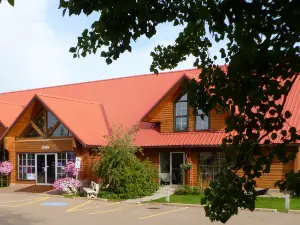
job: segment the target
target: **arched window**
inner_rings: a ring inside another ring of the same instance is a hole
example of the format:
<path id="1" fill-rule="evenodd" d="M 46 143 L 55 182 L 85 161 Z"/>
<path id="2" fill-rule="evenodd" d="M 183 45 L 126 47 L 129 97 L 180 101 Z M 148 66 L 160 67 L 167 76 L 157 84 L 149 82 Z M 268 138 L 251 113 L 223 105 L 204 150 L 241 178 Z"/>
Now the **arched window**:
<path id="1" fill-rule="evenodd" d="M 188 129 L 188 107 L 187 98 L 187 94 L 184 94 L 175 104 L 174 120 L 175 122 L 175 131 L 187 131 Z"/>
<path id="2" fill-rule="evenodd" d="M 209 128 L 209 116 L 208 116 L 205 114 L 204 113 L 201 109 L 198 109 L 197 111 L 195 123 L 195 130 L 199 131 L 200 130 L 208 130 Z M 203 118 L 201 118 L 201 115 L 203 115 Z"/>

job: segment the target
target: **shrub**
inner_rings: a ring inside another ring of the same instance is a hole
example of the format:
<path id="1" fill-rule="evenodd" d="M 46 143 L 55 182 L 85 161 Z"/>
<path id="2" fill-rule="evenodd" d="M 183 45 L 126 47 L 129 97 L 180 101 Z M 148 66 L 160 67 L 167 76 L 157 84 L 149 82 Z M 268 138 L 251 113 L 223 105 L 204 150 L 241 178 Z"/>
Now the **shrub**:
<path id="1" fill-rule="evenodd" d="M 141 149 L 134 145 L 133 138 L 135 134 L 136 130 L 130 130 L 127 132 L 118 131 L 113 133 L 111 137 L 108 137 L 108 145 L 99 149 L 100 159 L 94 169 L 96 173 L 100 178 L 102 182 L 102 187 L 108 187 L 101 191 L 107 191 L 104 193 L 111 193 L 107 196 L 112 196 L 115 198 L 125 199 L 142 197 L 153 194 L 158 188 L 158 171 L 149 160 L 141 161 L 137 158 L 136 153 L 138 152 L 142 153 Z"/>
<path id="2" fill-rule="evenodd" d="M 200 195 L 201 193 L 201 192 L 200 188 L 196 186 L 192 187 L 188 185 L 184 185 L 186 186 L 181 186 L 175 189 L 174 194 L 177 195 Z"/>
<path id="3" fill-rule="evenodd" d="M 77 192 L 78 188 L 82 186 L 81 182 L 77 180 L 73 179 L 75 178 L 66 177 L 66 178 L 59 179 L 54 182 L 53 186 L 56 190 L 61 192 L 64 193 L 73 193 Z"/>
<path id="4" fill-rule="evenodd" d="M 279 187 L 281 191 L 292 191 L 294 195 L 299 196 L 300 196 L 300 172 L 296 173 L 292 172 L 285 174 L 285 178 L 280 181 L 277 181 L 274 185 Z"/>

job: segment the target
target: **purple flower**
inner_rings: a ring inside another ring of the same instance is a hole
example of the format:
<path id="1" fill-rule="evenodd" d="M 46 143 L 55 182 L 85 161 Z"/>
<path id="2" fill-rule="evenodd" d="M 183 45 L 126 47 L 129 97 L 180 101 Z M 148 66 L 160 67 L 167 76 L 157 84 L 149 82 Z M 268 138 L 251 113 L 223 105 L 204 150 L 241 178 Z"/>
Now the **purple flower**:
<path id="1" fill-rule="evenodd" d="M 73 161 L 69 161 L 66 165 L 64 169 L 64 173 L 65 172 L 67 176 L 72 176 L 70 177 L 74 176 L 75 177 L 79 171 L 79 170 L 75 168 L 75 163 Z"/>
<path id="2" fill-rule="evenodd" d="M 54 182 L 53 187 L 57 190 L 61 192 L 65 192 L 70 193 L 75 192 L 78 188 L 82 186 L 82 183 L 80 181 L 76 180 L 73 178 L 66 177 L 66 178 L 59 179 Z"/>
<path id="3" fill-rule="evenodd" d="M 5 162 L 1 162 L 0 165 L 0 174 L 3 175 L 9 175 L 11 173 L 13 168 L 12 164 L 8 161 L 3 161 Z"/>

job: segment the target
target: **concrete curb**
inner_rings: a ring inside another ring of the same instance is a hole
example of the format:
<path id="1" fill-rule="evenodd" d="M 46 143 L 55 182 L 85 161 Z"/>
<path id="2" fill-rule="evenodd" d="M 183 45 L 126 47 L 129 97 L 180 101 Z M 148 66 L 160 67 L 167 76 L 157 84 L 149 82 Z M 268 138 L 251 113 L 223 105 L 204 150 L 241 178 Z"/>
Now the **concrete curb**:
<path id="1" fill-rule="evenodd" d="M 189 207 L 193 207 L 204 208 L 204 206 L 199 204 L 187 204 L 173 203 L 163 203 L 163 205 L 172 206 L 178 206 Z"/>
<path id="2" fill-rule="evenodd" d="M 300 210 L 289 210 L 288 213 L 296 214 L 300 214 Z"/>
<path id="3" fill-rule="evenodd" d="M 267 212 L 277 212 L 277 209 L 273 209 L 263 208 L 257 208 L 253 211 Z"/>
<path id="4" fill-rule="evenodd" d="M 169 206 L 174 206 L 191 207 L 204 208 L 204 205 L 196 204 L 189 204 L 173 203 L 156 203 L 152 202 L 149 204 L 161 204 Z M 278 212 L 277 209 L 260 208 L 257 208 L 253 211 L 269 212 Z M 300 210 L 289 210 L 292 211 L 297 211 L 295 212 L 293 213 L 299 213 L 300 215 Z M 244 209 L 240 208 L 240 210 L 247 211 L 247 209 Z"/>

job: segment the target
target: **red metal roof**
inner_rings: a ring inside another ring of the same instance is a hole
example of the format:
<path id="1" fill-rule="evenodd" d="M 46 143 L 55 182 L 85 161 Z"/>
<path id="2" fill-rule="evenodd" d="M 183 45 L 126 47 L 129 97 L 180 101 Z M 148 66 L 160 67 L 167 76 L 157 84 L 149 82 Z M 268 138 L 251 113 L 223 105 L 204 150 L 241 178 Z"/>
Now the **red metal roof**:
<path id="1" fill-rule="evenodd" d="M 1 102 L 0 100 L 0 120 L 2 124 L 6 127 L 9 127 L 24 108 L 24 106 L 22 105 L 14 104 L 7 102 Z"/>
<path id="2" fill-rule="evenodd" d="M 96 146 L 99 145 L 105 145 L 105 135 L 108 135 L 108 128 L 103 114 L 102 107 L 100 104 L 59 97 L 42 95 L 37 95 L 37 97 L 45 106 L 49 110 L 56 116 L 58 120 L 64 124 L 78 140 L 85 144 Z"/>
<path id="3" fill-rule="evenodd" d="M 50 110 L 55 114 L 58 118 L 84 145 L 90 146 L 105 145 L 105 140 L 103 136 L 110 134 L 111 127 L 123 125 L 125 128 L 140 123 L 142 119 L 157 103 L 161 99 L 165 96 L 167 92 L 185 77 L 197 78 L 201 70 L 196 69 L 190 70 L 185 70 L 168 72 L 157 75 L 152 74 L 82 83 L 66 85 L 22 91 L 5 93 L 0 94 L 0 119 L 6 126 L 10 126 L 23 109 L 23 105 L 27 105 L 35 96 Z M 160 133 L 156 124 L 146 123 L 142 122 L 140 126 L 141 129 L 136 138 L 136 145 L 142 146 L 219 146 L 225 134 L 224 132 L 192 132 L 170 133 Z M 300 77 L 298 77 L 287 99 L 285 109 L 289 109 L 293 115 L 288 121 L 289 125 L 285 126 L 295 126 L 300 132 Z"/>
<path id="4" fill-rule="evenodd" d="M 213 147 L 220 146 L 222 142 L 222 139 L 226 136 L 226 132 L 189 132 L 167 133 L 161 133 L 154 129 L 141 129 L 138 133 L 135 140 L 135 144 L 139 146 L 148 147 L 165 147 L 163 146 L 176 147 L 182 146 L 189 147 Z"/>

